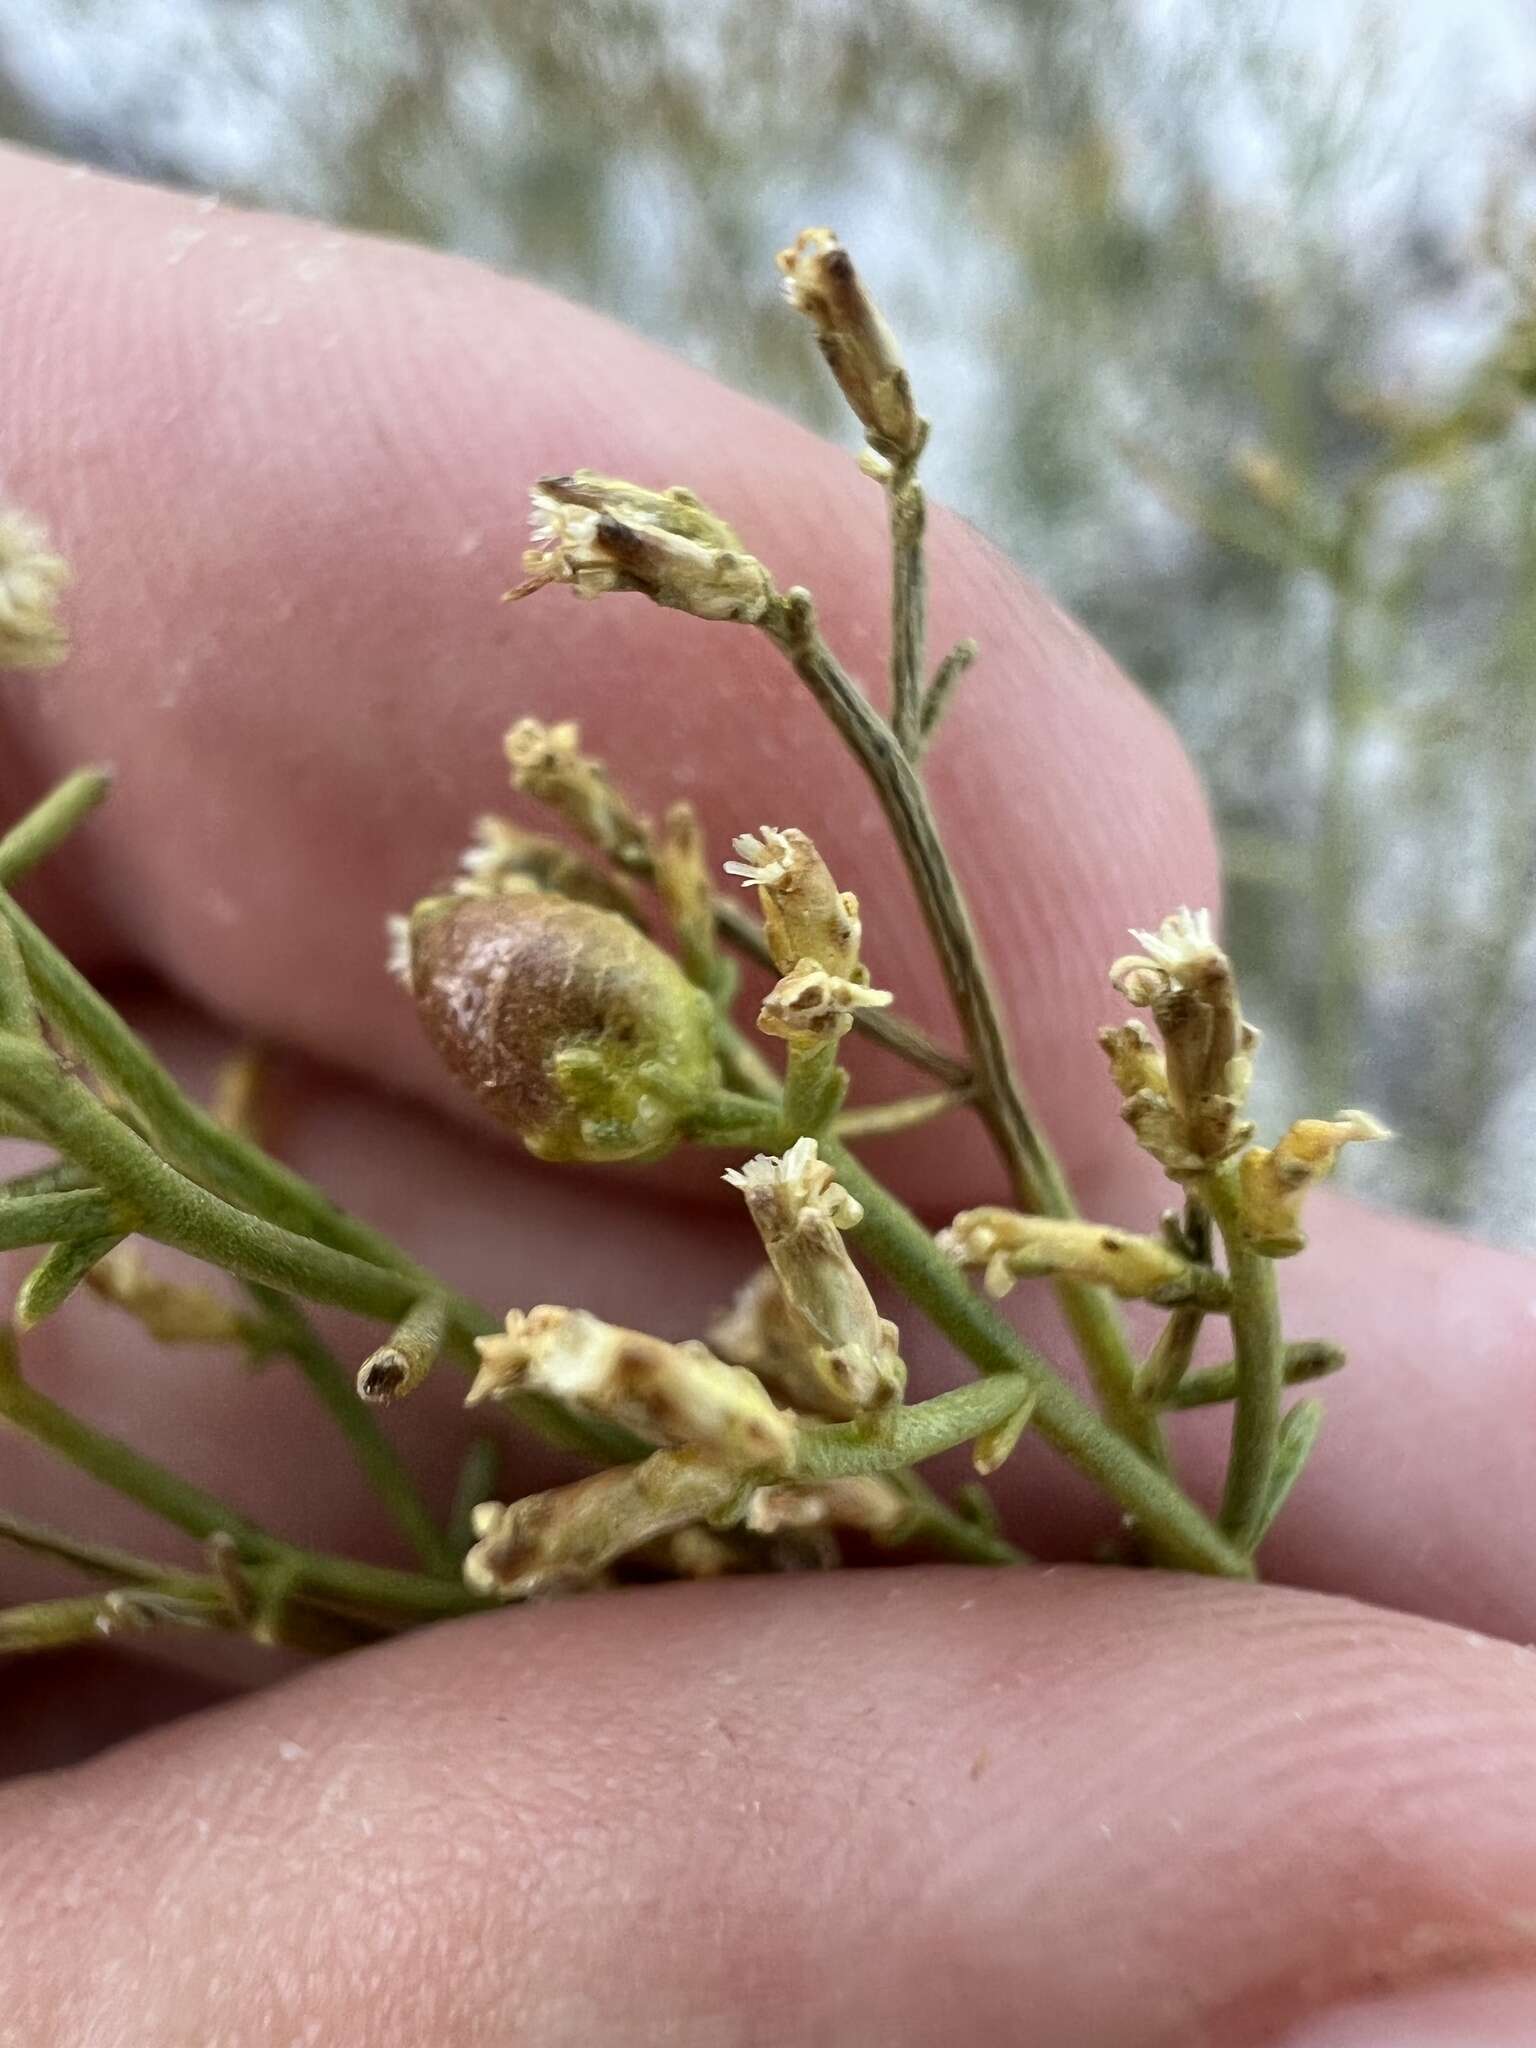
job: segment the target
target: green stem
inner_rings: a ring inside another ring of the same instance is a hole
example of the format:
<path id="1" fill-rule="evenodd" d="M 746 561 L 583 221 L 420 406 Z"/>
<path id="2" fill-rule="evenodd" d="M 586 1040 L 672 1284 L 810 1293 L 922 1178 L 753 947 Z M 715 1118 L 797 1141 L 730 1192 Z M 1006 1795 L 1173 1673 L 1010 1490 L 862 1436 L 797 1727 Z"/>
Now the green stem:
<path id="1" fill-rule="evenodd" d="M 39 1244 L 97 1238 L 122 1225 L 113 1201 L 97 1188 L 76 1190 L 19 1194 L 0 1198 L 0 1252 Z"/>
<path id="2" fill-rule="evenodd" d="M 401 1320 L 388 1341 L 366 1359 L 356 1375 L 355 1392 L 361 1400 L 371 1403 L 391 1403 L 413 1394 L 429 1375 L 445 1342 L 450 1304 L 442 1294 L 428 1294 L 416 1302 Z"/>
<path id="3" fill-rule="evenodd" d="M 501 1446 L 494 1437 L 482 1436 L 473 1439 L 467 1449 L 456 1481 L 449 1521 L 449 1540 L 457 1559 L 462 1559 L 475 1540 L 472 1524 L 473 1511 L 482 1503 L 498 1497 L 498 1481 L 501 1463 Z"/>
<path id="4" fill-rule="evenodd" d="M 839 1046 L 836 1040 L 806 1048 L 791 1043 L 789 1047 L 781 1111 L 781 1143 L 786 1147 L 800 1136 L 821 1133 L 831 1121 L 840 1106 L 848 1082 L 839 1065 Z"/>
<path id="5" fill-rule="evenodd" d="M 459 1561 L 419 1494 L 410 1473 L 379 1426 L 376 1416 L 358 1398 L 352 1379 L 302 1311 L 291 1299 L 261 1284 L 248 1284 L 247 1292 L 282 1350 L 292 1359 L 346 1439 L 358 1465 L 396 1525 L 428 1572 L 456 1578 Z"/>
<path id="6" fill-rule="evenodd" d="M 1034 1428 L 1117 1500 L 1169 1562 L 1196 1571 L 1243 1578 L 1251 1576 L 1251 1566 L 1166 1476 L 1095 1415 L 991 1307 L 970 1289 L 961 1274 L 938 1250 L 923 1224 L 833 1140 L 820 1147 L 839 1180 L 864 1208 L 864 1219 L 852 1237 L 983 1374 L 1023 1373 L 1036 1393 Z"/>
<path id="7" fill-rule="evenodd" d="M 79 1420 L 22 1380 L 10 1361 L 0 1353 L 0 1422 L 7 1423 L 173 1526 L 204 1542 L 220 1534 L 232 1537 L 242 1560 L 290 1568 L 295 1588 L 318 1599 L 336 1612 L 370 1619 L 379 1613 L 423 1619 L 482 1611 L 488 1603 L 449 1581 L 298 1549 L 268 1534 L 250 1519 L 147 1458 L 122 1441 Z"/>
<path id="8" fill-rule="evenodd" d="M 1016 1201 L 1035 1212 L 1070 1220 L 1078 1214 L 1060 1166 L 1020 1088 L 971 914 L 950 864 L 921 778 L 892 733 L 822 639 L 808 592 L 793 589 L 764 620 L 763 629 L 785 655 L 863 769 L 886 815 L 914 889 L 970 1052 L 977 1088 L 977 1106 L 1009 1170 Z M 1054 1284 L 1105 1413 L 1124 1437 L 1155 1463 L 1164 1459 L 1158 1418 L 1134 1399 L 1135 1364 L 1122 1315 L 1105 1290 L 1063 1277 Z"/>
<path id="9" fill-rule="evenodd" d="M 1185 1410 L 1228 1402 L 1237 1397 L 1238 1373 L 1235 1361 L 1228 1362 L 1188 1375 L 1161 1404 L 1167 1409 Z M 1347 1360 L 1342 1348 L 1319 1341 L 1304 1341 L 1284 1345 L 1284 1381 L 1287 1386 L 1316 1380 L 1340 1370 Z"/>
<path id="10" fill-rule="evenodd" d="M 55 1143 L 108 1189 L 133 1227 L 237 1275 L 303 1297 L 395 1324 L 426 1291 L 437 1291 L 437 1283 L 406 1262 L 384 1266 L 250 1214 L 177 1171 L 61 1068 L 45 1049 L 12 1036 L 0 1038 L 0 1103 L 22 1106 Z M 526 1396 L 506 1405 L 553 1442 L 607 1462 L 631 1460 L 645 1453 L 627 1433 L 585 1420 L 544 1396 Z M 487 1312 L 450 1295 L 459 1329 L 483 1333 L 500 1326 Z"/>
<path id="11" fill-rule="evenodd" d="M 97 1263 L 121 1242 L 122 1232 L 109 1231 L 100 1235 L 57 1243 L 24 1279 L 16 1298 L 14 1316 L 17 1329 L 24 1331 L 35 1327 L 64 1304 Z"/>
<path id="12" fill-rule="evenodd" d="M 809 1482 L 893 1472 L 937 1456 L 999 1426 L 1030 1401 L 1035 1390 L 1031 1378 L 1017 1371 L 967 1383 L 919 1403 L 876 1411 L 844 1423 L 802 1428 L 797 1437 L 793 1478 Z"/>
<path id="13" fill-rule="evenodd" d="M 87 768 L 72 773 L 0 839 L 0 885 L 7 888 L 52 852 L 109 793 L 112 785 L 112 772 L 104 768 Z"/>
<path id="14" fill-rule="evenodd" d="M 891 689 L 891 722 L 896 741 L 908 758 L 915 759 L 921 748 L 926 634 L 926 572 L 924 555 L 925 499 L 908 463 L 893 469 L 886 484 L 892 552 L 891 638 L 890 661 Z"/>
<path id="15" fill-rule="evenodd" d="M 0 1657 L 57 1650 L 166 1624 L 227 1629 L 234 1624 L 218 1588 L 210 1582 L 195 1595 L 185 1592 L 168 1595 L 139 1587 L 41 1601 L 0 1611 Z"/>
<path id="16" fill-rule="evenodd" d="M 1206 1198 L 1225 1248 L 1232 1292 L 1229 1317 L 1233 1340 L 1236 1385 L 1231 1450 L 1219 1523 L 1224 1533 L 1245 1553 L 1251 1554 L 1261 1531 L 1275 1467 L 1285 1375 L 1285 1356 L 1273 1263 L 1249 1244 L 1242 1227 L 1235 1161 L 1214 1169 L 1203 1182 Z"/>

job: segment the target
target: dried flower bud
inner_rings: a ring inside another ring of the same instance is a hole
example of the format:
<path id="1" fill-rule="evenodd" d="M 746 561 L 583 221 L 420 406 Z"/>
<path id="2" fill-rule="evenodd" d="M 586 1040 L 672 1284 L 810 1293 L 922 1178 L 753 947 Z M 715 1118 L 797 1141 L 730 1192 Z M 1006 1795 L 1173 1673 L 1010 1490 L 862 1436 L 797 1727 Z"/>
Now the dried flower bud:
<path id="1" fill-rule="evenodd" d="M 780 1485 L 756 1489 L 750 1500 L 744 1525 L 755 1533 L 769 1535 L 785 1531 L 839 1526 L 886 1538 L 894 1537 L 912 1518 L 912 1503 L 898 1484 L 879 1475 L 837 1479 L 803 1486 Z"/>
<path id="2" fill-rule="evenodd" d="M 725 863 L 725 872 L 742 879 L 744 886 L 757 887 L 770 954 L 781 975 L 792 974 L 807 959 L 833 975 L 860 981 L 868 979 L 860 963 L 861 932 L 858 899 L 850 893 L 839 891 L 816 846 L 803 831 L 765 826 L 756 835 L 742 834 L 733 843 L 741 860 Z"/>
<path id="3" fill-rule="evenodd" d="M 542 478 L 531 492 L 534 545 L 522 557 L 527 579 L 507 594 L 516 601 L 554 582 L 564 582 L 584 598 L 622 591 L 640 592 L 659 604 L 708 620 L 757 621 L 777 595 L 764 565 L 743 551 L 733 531 L 679 486 L 659 492 L 578 470 L 573 476 Z"/>
<path id="4" fill-rule="evenodd" d="M 876 990 L 828 972 L 807 958 L 777 983 L 764 1000 L 756 1023 L 760 1032 L 808 1047 L 839 1040 L 852 1028 L 855 1010 L 888 1006 L 894 999 L 889 991 Z"/>
<path id="5" fill-rule="evenodd" d="M 833 1170 L 819 1158 L 816 1140 L 804 1136 L 781 1157 L 760 1154 L 723 1177 L 742 1192 L 788 1304 L 805 1329 L 808 1355 L 828 1392 L 858 1412 L 898 1400 L 906 1382 L 896 1326 L 881 1317 L 866 1283 L 852 1262 L 840 1233 L 862 1221 L 862 1209 L 835 1180 Z"/>
<path id="6" fill-rule="evenodd" d="M 532 717 L 519 720 L 505 736 L 504 749 L 516 788 L 549 805 L 581 835 L 601 851 L 624 864 L 644 859 L 649 851 L 647 826 L 609 779 L 604 763 L 580 752 L 580 727 L 572 720 L 549 726 Z"/>
<path id="7" fill-rule="evenodd" d="M 736 1468 L 784 1467 L 794 1454 L 796 1418 L 775 1405 L 761 1382 L 749 1371 L 721 1361 L 699 1342 L 669 1343 L 646 1334 L 608 1324 L 585 1311 L 542 1304 L 526 1313 L 508 1312 L 504 1332 L 475 1340 L 483 1365 L 469 1396 L 471 1402 L 529 1392 L 543 1393 L 580 1412 L 620 1424 L 654 1445 L 699 1446 Z"/>
<path id="8" fill-rule="evenodd" d="M 996 1299 L 1008 1294 L 1019 1277 L 1062 1274 L 1107 1287 L 1126 1298 L 1144 1298 L 1166 1305 L 1197 1300 L 1220 1307 L 1226 1287 L 1217 1273 L 1188 1261 L 1161 1238 L 1123 1232 L 1095 1223 L 1030 1215 L 996 1207 L 981 1207 L 961 1213 L 939 1237 L 940 1248 L 960 1266 L 984 1268 L 986 1290 Z"/>
<path id="9" fill-rule="evenodd" d="M 474 842 L 460 857 L 461 875 L 452 883 L 455 894 L 486 897 L 519 892 L 547 892 L 619 913 L 631 922 L 640 922 L 633 894 L 621 878 L 601 868 L 557 841 L 526 831 L 503 817 L 487 814 L 476 820 Z"/>
<path id="10" fill-rule="evenodd" d="M 67 563 L 50 549 L 47 533 L 39 523 L 18 510 L 0 507 L 0 669 L 36 669 L 56 665 L 68 652 L 68 635 L 58 616 L 58 596 L 71 577 Z"/>
<path id="11" fill-rule="evenodd" d="M 134 1316 L 156 1341 L 164 1343 L 246 1343 L 252 1326 L 232 1305 L 204 1287 L 171 1281 L 150 1271 L 134 1248 L 124 1245 L 106 1254 L 86 1273 L 86 1284 L 96 1293 Z"/>
<path id="12" fill-rule="evenodd" d="M 499 1122 L 518 1133 L 536 1157 L 592 1161 L 657 1157 L 676 1143 L 685 1116 L 718 1087 L 710 1002 L 684 978 L 676 963 L 618 915 L 563 898 L 529 893 L 485 899 L 457 896 L 427 899 L 413 910 L 404 934 L 404 965 L 426 1032 L 445 1063 Z"/>
<path id="13" fill-rule="evenodd" d="M 812 321 L 820 349 L 849 406 L 864 427 L 873 449 L 891 461 L 910 462 L 921 452 L 927 429 L 916 410 L 907 373 L 892 331 L 859 280 L 851 257 L 829 228 L 806 229 L 777 258 L 788 302 Z"/>
<path id="14" fill-rule="evenodd" d="M 851 1419 L 860 1410 L 829 1378 L 815 1336 L 789 1304 L 772 1266 L 761 1267 L 742 1288 L 729 1308 L 705 1332 L 711 1349 L 720 1357 L 755 1374 L 778 1400 L 799 1412 L 839 1421 Z"/>
<path id="15" fill-rule="evenodd" d="M 1176 1179 L 1220 1161 L 1245 1144 L 1253 1128 L 1239 1117 L 1249 1086 L 1258 1034 L 1242 1018 L 1230 961 L 1215 940 L 1209 912 L 1182 909 L 1165 918 L 1156 932 L 1133 932 L 1146 951 L 1116 960 L 1109 979 L 1129 1001 L 1150 1007 L 1163 1042 L 1162 1078 L 1148 1061 L 1144 1043 L 1126 1038 L 1130 1025 L 1104 1037 L 1118 1084 L 1129 1095 L 1124 1112 L 1144 1144 Z"/>
<path id="16" fill-rule="evenodd" d="M 1303 1119 L 1293 1124 L 1274 1148 L 1252 1147 L 1239 1163 L 1239 1195 L 1244 1234 L 1268 1257 L 1288 1256 L 1304 1249 L 1307 1240 L 1300 1226 L 1300 1205 L 1308 1188 L 1331 1173 L 1341 1148 L 1348 1143 L 1383 1140 L 1392 1135 L 1374 1118 L 1362 1110 L 1347 1110 L 1333 1120 Z"/>
<path id="17" fill-rule="evenodd" d="M 742 1481 L 734 1471 L 697 1453 L 660 1451 L 639 1464 L 614 1468 L 507 1505 L 484 1503 L 474 1511 L 473 1526 L 477 1541 L 464 1560 L 464 1577 L 470 1588 L 506 1600 L 577 1589 L 598 1577 L 616 1559 L 687 1526 L 720 1515 L 741 1491 Z"/>
<path id="18" fill-rule="evenodd" d="M 1117 1090 L 1128 1100 L 1143 1090 L 1165 1095 L 1168 1083 L 1165 1064 L 1145 1026 L 1138 1020 L 1131 1020 L 1121 1025 L 1102 1028 L 1098 1034 L 1099 1042 L 1109 1059 L 1111 1075 Z"/>

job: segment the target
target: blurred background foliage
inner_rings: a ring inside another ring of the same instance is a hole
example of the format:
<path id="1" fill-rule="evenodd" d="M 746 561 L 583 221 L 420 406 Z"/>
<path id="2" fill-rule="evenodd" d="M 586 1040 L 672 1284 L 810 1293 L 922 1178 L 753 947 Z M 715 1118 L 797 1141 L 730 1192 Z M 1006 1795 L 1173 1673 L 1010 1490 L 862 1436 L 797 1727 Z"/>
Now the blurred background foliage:
<path id="1" fill-rule="evenodd" d="M 1367 1102 L 1402 1134 L 1355 1175 L 1379 1198 L 1522 1244 L 1536 1244 L 1536 933 L 1532 899 L 1536 772 L 1536 335 L 1527 288 L 1536 124 L 1536 20 L 1526 0 L 1330 0 L 505 0 L 9 0 L 0 14 L 0 133 L 103 165 L 463 250 L 600 306 L 830 433 L 844 426 L 798 324 L 782 316 L 766 256 L 807 220 L 829 219 L 854 247 L 905 340 L 924 408 L 938 418 L 930 482 L 1080 614 L 1174 717 L 1208 777 L 1229 850 L 1229 926 L 1253 1013 L 1268 1029 L 1267 1116 Z"/>

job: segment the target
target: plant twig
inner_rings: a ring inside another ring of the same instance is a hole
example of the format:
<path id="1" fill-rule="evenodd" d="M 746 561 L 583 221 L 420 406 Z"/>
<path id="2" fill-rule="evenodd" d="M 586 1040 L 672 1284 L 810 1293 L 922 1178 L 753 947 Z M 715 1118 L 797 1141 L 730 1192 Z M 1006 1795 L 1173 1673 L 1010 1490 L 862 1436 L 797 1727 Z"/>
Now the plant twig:
<path id="1" fill-rule="evenodd" d="M 894 464 L 885 480 L 892 555 L 890 676 L 891 680 L 891 724 L 898 745 L 909 759 L 915 759 L 921 748 L 926 635 L 926 571 L 923 543 L 926 515 L 924 494 L 915 477 L 915 458 Z"/>
<path id="2" fill-rule="evenodd" d="M 8 888 L 50 854 L 110 793 L 113 773 L 107 768 L 84 768 L 70 775 L 0 838 L 0 886 Z"/>
<path id="3" fill-rule="evenodd" d="M 1219 1520 L 1223 1532 L 1242 1550 L 1250 1555 L 1261 1533 L 1275 1468 L 1285 1374 L 1285 1358 L 1273 1264 L 1250 1245 L 1244 1232 L 1238 1198 L 1235 1164 L 1229 1162 L 1208 1173 L 1202 1186 L 1225 1249 L 1232 1292 L 1229 1316 L 1233 1340 L 1236 1383 L 1231 1451 Z"/>
<path id="4" fill-rule="evenodd" d="M 976 1105 L 1004 1157 L 1019 1205 L 1049 1215 L 1068 1218 L 1077 1214 L 1059 1164 L 1021 1094 L 971 917 L 948 859 L 921 780 L 887 726 L 823 641 L 808 592 L 794 589 L 763 618 L 763 629 L 784 654 L 862 767 L 882 805 L 909 873 L 975 1067 Z M 1122 1319 L 1105 1291 L 1062 1278 L 1055 1285 L 1105 1410 L 1122 1434 L 1155 1461 L 1163 1456 L 1157 1419 L 1134 1399 L 1134 1365 Z"/>
<path id="5" fill-rule="evenodd" d="M 451 1577 L 456 1574 L 458 1561 L 418 1491 L 406 1466 L 382 1431 L 374 1413 L 357 1398 L 352 1379 L 300 1307 L 287 1296 L 259 1283 L 247 1283 L 246 1291 L 278 1347 L 293 1361 L 345 1438 L 358 1465 L 390 1517 L 428 1571 Z"/>
<path id="6" fill-rule="evenodd" d="M 924 695 L 921 710 L 919 749 L 925 749 L 935 733 L 958 683 L 977 658 L 979 651 L 978 642 L 968 637 L 958 642 L 941 660 Z"/>
<path id="7" fill-rule="evenodd" d="M 1164 1407 L 1179 1411 L 1233 1401 L 1238 1391 L 1238 1371 L 1234 1361 L 1227 1362 L 1187 1376 L 1162 1403 Z M 1347 1360 L 1341 1347 L 1322 1342 L 1302 1341 L 1284 1346 L 1284 1379 L 1286 1385 L 1294 1385 L 1322 1378 L 1340 1370 Z"/>

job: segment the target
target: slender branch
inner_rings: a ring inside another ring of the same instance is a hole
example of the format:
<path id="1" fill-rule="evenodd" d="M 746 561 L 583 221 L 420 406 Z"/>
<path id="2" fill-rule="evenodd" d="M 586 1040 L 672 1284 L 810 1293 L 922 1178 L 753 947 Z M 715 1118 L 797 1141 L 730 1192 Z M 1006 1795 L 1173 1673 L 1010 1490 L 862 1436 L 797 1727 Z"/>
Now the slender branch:
<path id="1" fill-rule="evenodd" d="M 384 1615 L 425 1619 L 481 1611 L 489 1604 L 454 1582 L 303 1550 L 274 1537 L 242 1514 L 112 1436 L 72 1415 L 21 1379 L 8 1348 L 0 1347 L 0 1422 L 11 1425 L 156 1516 L 201 1541 L 228 1535 L 242 1561 L 284 1567 L 294 1587 L 336 1612 L 367 1620 Z"/>
<path id="2" fill-rule="evenodd" d="M 864 1208 L 864 1219 L 852 1237 L 983 1374 L 1017 1373 L 1026 1376 L 1037 1397 L 1032 1427 L 1115 1498 L 1169 1562 L 1197 1571 L 1239 1577 L 1252 1576 L 1249 1563 L 1160 1471 L 1087 1407 L 1044 1360 L 981 1298 L 972 1292 L 957 1269 L 939 1252 L 926 1228 L 838 1143 L 824 1140 L 821 1149 L 842 1183 Z"/>
<path id="3" fill-rule="evenodd" d="M 39 1244 L 97 1238 L 123 1225 L 113 1201 L 97 1188 L 53 1192 L 25 1193 L 0 1198 L 0 1252 Z"/>
<path id="4" fill-rule="evenodd" d="M 915 759 L 921 748 L 926 635 L 926 571 L 923 543 L 926 515 L 924 495 L 914 476 L 915 460 L 892 467 L 885 483 L 887 497 L 892 554 L 890 678 L 891 682 L 891 722 L 897 744 L 909 759 Z"/>
<path id="5" fill-rule="evenodd" d="M 382 1236 L 338 1211 L 315 1188 L 235 1133 L 224 1129 L 191 1102 L 132 1031 L 10 900 L 0 893 L 0 913 L 17 937 L 35 993 L 62 1035 L 143 1119 L 171 1164 L 160 1158 L 77 1084 L 70 1084 L 45 1054 L 14 1096 L 0 1077 L 0 1116 L 9 1107 L 37 1127 L 39 1104 L 32 1085 L 44 1088 L 57 1108 L 65 1103 L 60 1087 L 73 1087 L 67 1102 L 77 1130 L 90 1129 L 134 1186 L 142 1176 L 160 1190 L 162 1222 L 152 1233 L 244 1276 L 394 1323 L 422 1293 L 442 1290 L 438 1281 Z M 544 1396 L 521 1396 L 505 1405 L 528 1426 L 557 1445 L 606 1462 L 644 1455 L 627 1434 L 589 1423 Z M 477 1363 L 471 1339 L 499 1327 L 499 1317 L 451 1292 L 454 1348 L 467 1364 Z M 81 1165 L 88 1160 L 69 1144 L 60 1144 Z M 260 1217 L 244 1215 L 237 1202 L 262 1211 Z M 42 1054 L 12 1037 L 5 1045 Z M 227 1257 L 220 1238 L 240 1251 Z"/>
<path id="6" fill-rule="evenodd" d="M 936 731 L 957 685 L 979 655 L 979 646 L 975 640 L 968 637 L 958 642 L 944 657 L 937 668 L 924 696 L 922 705 L 919 747 L 924 750 Z"/>
<path id="7" fill-rule="evenodd" d="M 1204 1180 L 1206 1199 L 1225 1246 L 1232 1291 L 1229 1315 L 1234 1346 L 1236 1383 L 1231 1450 L 1219 1526 L 1231 1540 L 1250 1554 L 1261 1532 L 1275 1469 L 1285 1372 L 1285 1359 L 1273 1263 L 1253 1249 L 1244 1235 L 1238 1203 L 1235 1163 L 1229 1162 L 1213 1170 Z"/>
<path id="8" fill-rule="evenodd" d="M 374 1413 L 358 1397 L 351 1377 L 319 1335 L 308 1316 L 292 1299 L 261 1284 L 247 1283 L 247 1292 L 282 1351 L 291 1358 L 347 1441 L 357 1463 L 389 1515 L 427 1571 L 451 1577 L 456 1575 L 458 1560 L 421 1497 L 405 1464 L 383 1433 Z"/>
<path id="9" fill-rule="evenodd" d="M 1161 1404 L 1166 1408 L 1182 1411 L 1232 1401 L 1238 1392 L 1238 1371 L 1235 1362 L 1229 1361 L 1190 1375 Z M 1342 1348 L 1324 1342 L 1304 1341 L 1284 1345 L 1284 1381 L 1287 1386 L 1313 1381 L 1339 1371 L 1347 1360 Z"/>
<path id="10" fill-rule="evenodd" d="M 941 1091 L 845 1111 L 837 1118 L 834 1128 L 838 1136 L 848 1141 L 898 1133 L 974 1104 L 974 1093 L 966 1089 Z"/>
<path id="11" fill-rule="evenodd" d="M 778 645 L 863 768 L 884 810 L 908 870 L 971 1054 L 978 1093 L 977 1106 L 1009 1168 L 1015 1199 L 1023 1206 L 1054 1217 L 1073 1217 L 1076 1213 L 1063 1173 L 1020 1090 L 970 912 L 951 868 L 922 781 L 886 725 L 822 639 L 808 592 L 794 590 L 764 617 L 763 629 Z M 1062 1278 L 1055 1285 L 1106 1413 L 1125 1437 L 1157 1461 L 1163 1456 L 1157 1419 L 1134 1398 L 1134 1364 L 1121 1315 L 1103 1290 Z"/>
<path id="12" fill-rule="evenodd" d="M 106 768 L 85 768 L 70 775 L 0 839 L 0 885 L 8 888 L 51 853 L 110 792 L 113 774 Z"/>
<path id="13" fill-rule="evenodd" d="M 136 1586 L 103 1593 L 63 1597 L 0 1610 L 0 1656 L 55 1651 L 99 1639 L 169 1624 L 227 1629 L 235 1625 L 220 1588 L 210 1581 L 196 1591 L 171 1594 Z"/>

